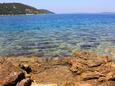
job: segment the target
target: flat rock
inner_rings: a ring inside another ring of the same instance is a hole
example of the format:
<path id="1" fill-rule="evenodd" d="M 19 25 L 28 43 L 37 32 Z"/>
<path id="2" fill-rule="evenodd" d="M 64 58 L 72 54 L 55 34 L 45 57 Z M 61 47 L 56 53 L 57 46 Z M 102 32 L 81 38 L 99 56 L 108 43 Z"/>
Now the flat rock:
<path id="1" fill-rule="evenodd" d="M 99 77 L 102 77 L 102 74 L 98 72 L 84 72 L 84 74 L 83 72 L 81 76 L 82 80 L 88 80 L 95 79 L 99 79 Z"/>
<path id="2" fill-rule="evenodd" d="M 74 86 L 93 86 L 93 85 L 87 82 L 76 82 Z"/>

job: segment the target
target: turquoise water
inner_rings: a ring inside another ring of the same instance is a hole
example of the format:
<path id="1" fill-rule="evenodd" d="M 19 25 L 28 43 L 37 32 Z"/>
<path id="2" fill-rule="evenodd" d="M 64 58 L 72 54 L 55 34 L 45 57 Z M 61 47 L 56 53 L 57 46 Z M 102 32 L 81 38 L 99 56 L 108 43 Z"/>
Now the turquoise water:
<path id="1" fill-rule="evenodd" d="M 54 14 L 52 15 L 40 15 L 20 16 L 0 16 L 0 55 L 29 55 L 31 54 L 41 56 L 67 56 L 72 55 L 73 52 L 77 50 L 88 50 L 99 51 L 103 52 L 104 49 L 110 47 L 114 48 L 115 46 L 115 15 L 111 14 L 62 14 L 58 15 Z"/>

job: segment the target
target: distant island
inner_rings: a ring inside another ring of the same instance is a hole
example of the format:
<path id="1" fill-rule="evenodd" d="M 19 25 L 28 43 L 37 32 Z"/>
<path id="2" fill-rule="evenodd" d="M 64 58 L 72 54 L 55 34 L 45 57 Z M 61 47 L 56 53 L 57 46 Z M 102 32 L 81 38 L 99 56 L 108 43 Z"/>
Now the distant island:
<path id="1" fill-rule="evenodd" d="M 21 3 L 0 3 L 0 15 L 25 15 L 29 14 L 27 15 L 32 14 L 53 14 L 53 12 L 43 9 L 37 9 L 31 6 L 26 5 Z"/>

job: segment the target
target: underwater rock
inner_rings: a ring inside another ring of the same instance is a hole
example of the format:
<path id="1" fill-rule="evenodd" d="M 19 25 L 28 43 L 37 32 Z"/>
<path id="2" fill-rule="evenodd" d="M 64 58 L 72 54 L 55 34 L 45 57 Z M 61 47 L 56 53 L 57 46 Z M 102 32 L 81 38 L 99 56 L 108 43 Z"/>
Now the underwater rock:
<path id="1" fill-rule="evenodd" d="M 89 49 L 93 46 L 89 45 L 81 45 L 80 48 L 83 49 Z"/>

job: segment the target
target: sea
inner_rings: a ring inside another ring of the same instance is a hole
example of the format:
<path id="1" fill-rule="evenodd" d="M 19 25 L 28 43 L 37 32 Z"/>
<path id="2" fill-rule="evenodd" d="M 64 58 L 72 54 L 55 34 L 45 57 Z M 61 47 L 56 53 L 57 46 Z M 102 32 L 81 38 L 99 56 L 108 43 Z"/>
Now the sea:
<path id="1" fill-rule="evenodd" d="M 4 56 L 21 55 L 36 55 L 42 57 L 55 57 L 60 56 L 58 57 L 65 56 L 71 56 L 75 52 L 78 50 L 83 50 L 100 52 L 104 53 L 106 48 L 115 48 L 115 14 L 45 14 L 41 15 L 29 15 L 9 16 L 0 16 L 0 56 Z"/>

